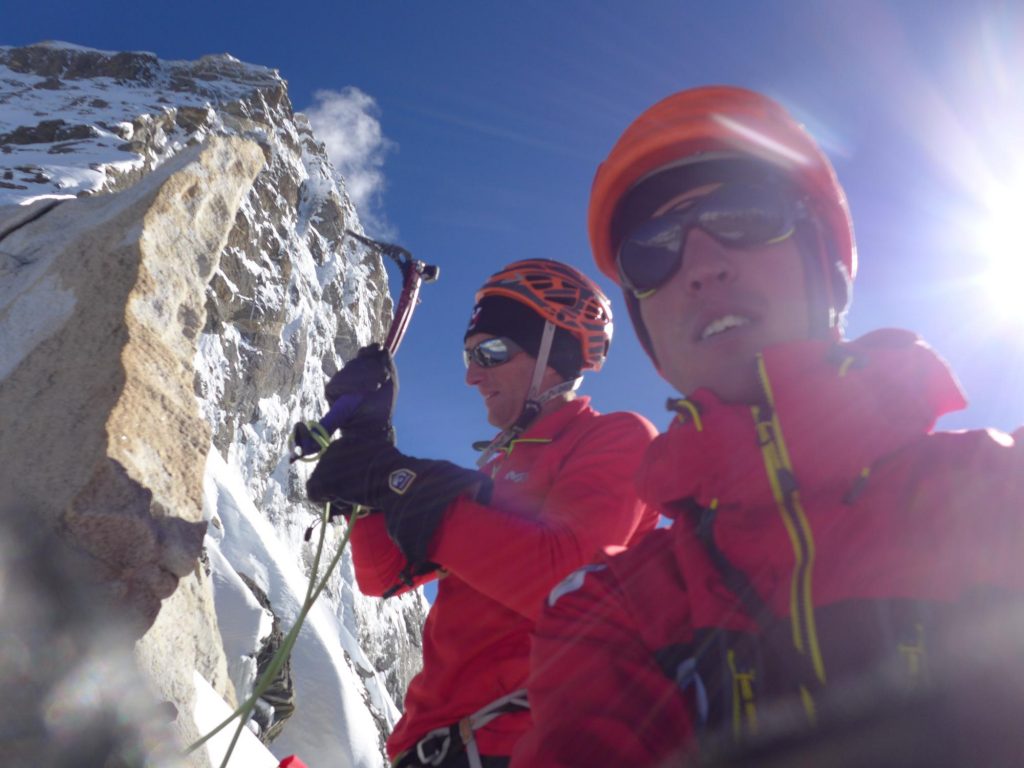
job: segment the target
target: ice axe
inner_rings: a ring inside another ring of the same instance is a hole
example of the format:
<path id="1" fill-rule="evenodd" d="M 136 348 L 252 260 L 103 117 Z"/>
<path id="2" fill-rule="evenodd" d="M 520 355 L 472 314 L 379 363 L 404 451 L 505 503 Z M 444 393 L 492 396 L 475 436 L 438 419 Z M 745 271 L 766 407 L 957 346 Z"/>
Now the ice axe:
<path id="1" fill-rule="evenodd" d="M 402 274 L 402 287 L 391 324 L 383 345 L 392 355 L 396 353 L 408 327 L 414 308 L 418 302 L 421 285 L 425 282 L 434 282 L 439 276 L 439 267 L 413 258 L 409 251 L 397 245 L 377 241 L 350 230 L 345 230 L 346 234 L 375 249 L 396 263 Z M 300 422 L 294 426 L 290 461 L 315 459 L 330 441 L 332 435 L 339 429 L 343 429 L 362 401 L 364 395 L 357 393 L 343 395 L 334 401 L 328 413 L 316 422 Z"/>

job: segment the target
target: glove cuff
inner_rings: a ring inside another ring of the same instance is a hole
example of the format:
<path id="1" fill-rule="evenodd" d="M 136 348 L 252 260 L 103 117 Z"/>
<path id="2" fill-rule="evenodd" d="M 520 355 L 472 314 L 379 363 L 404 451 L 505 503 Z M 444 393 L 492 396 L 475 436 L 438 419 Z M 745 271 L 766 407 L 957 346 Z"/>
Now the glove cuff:
<path id="1" fill-rule="evenodd" d="M 414 572 L 429 561 L 428 551 L 447 508 L 458 496 L 471 492 L 474 499 L 490 495 L 491 479 L 478 471 L 467 469 L 446 461 L 412 459 L 398 454 L 392 462 L 386 477 L 386 488 L 375 501 L 375 505 L 384 511 L 387 533 L 405 556 L 408 563 L 406 572 Z"/>

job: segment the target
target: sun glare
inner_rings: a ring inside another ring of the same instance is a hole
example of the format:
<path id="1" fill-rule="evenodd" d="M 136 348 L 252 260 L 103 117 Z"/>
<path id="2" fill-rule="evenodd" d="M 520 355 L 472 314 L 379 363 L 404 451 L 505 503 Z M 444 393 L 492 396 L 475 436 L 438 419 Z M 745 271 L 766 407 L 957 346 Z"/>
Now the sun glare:
<path id="1" fill-rule="evenodd" d="M 1019 170 L 1010 184 L 1003 184 L 993 189 L 988 200 L 987 213 L 980 222 L 977 244 L 985 264 L 982 279 L 993 304 L 992 309 L 1008 318 L 1013 318 L 1024 323 L 1024 235 L 1021 230 L 1024 225 L 1024 170 Z"/>

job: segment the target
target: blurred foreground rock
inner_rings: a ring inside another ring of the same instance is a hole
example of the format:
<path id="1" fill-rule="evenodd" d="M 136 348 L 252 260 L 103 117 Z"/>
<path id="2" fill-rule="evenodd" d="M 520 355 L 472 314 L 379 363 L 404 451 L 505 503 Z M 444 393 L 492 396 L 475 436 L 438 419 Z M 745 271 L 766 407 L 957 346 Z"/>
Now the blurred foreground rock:
<path id="1" fill-rule="evenodd" d="M 0 687 L 5 692 L 0 707 L 0 736 L 4 765 L 55 768 L 177 768 L 184 766 L 173 725 L 178 708 L 153 696 L 149 683 L 136 669 L 133 650 L 135 631 L 125 624 L 123 616 L 109 605 L 90 568 L 89 559 L 40 526 L 32 510 L 0 509 L 0 611 L 3 627 L 0 649 Z"/>

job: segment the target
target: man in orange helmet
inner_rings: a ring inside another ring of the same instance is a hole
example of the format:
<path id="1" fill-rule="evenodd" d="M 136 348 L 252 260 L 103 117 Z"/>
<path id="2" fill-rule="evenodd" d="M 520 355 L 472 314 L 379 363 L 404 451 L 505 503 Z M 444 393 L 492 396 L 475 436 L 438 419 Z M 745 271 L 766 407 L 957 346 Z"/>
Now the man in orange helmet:
<path id="1" fill-rule="evenodd" d="M 985 431 L 933 433 L 936 418 L 966 404 L 947 366 L 920 340 L 907 331 L 881 330 L 847 342 L 840 330 L 857 264 L 847 200 L 826 155 L 780 105 L 757 93 L 733 87 L 707 87 L 677 93 L 646 111 L 624 132 L 597 173 L 591 195 L 589 229 L 597 266 L 622 286 L 637 335 L 663 377 L 681 393 L 671 427 L 649 447 L 637 477 L 640 496 L 674 519 L 672 528 L 655 531 L 635 547 L 574 574 L 553 591 L 535 634 L 528 685 L 535 724 L 514 753 L 513 767 L 674 765 L 694 756 L 724 765 L 934 765 L 995 764 L 978 745 L 955 742 L 955 727 L 919 745 L 893 727 L 863 731 L 825 746 L 785 752 L 792 727 L 862 723 L 881 710 L 879 702 L 927 701 L 928 711 L 954 717 L 977 704 L 933 692 L 967 690 L 937 673 L 961 669 L 973 646 L 949 634 L 1019 613 L 991 613 L 985 607 L 1020 598 L 1024 579 L 1024 437 Z M 1005 652 L 988 632 L 981 655 Z M 1019 758 L 1023 736 L 1011 734 Z"/>
<path id="2" fill-rule="evenodd" d="M 373 383 L 356 425 L 328 448 L 306 486 L 311 500 L 356 502 L 381 511 L 357 522 L 352 538 L 355 573 L 363 593 L 388 596 L 440 577 L 437 595 L 423 630 L 423 669 L 409 685 L 403 716 L 386 744 L 394 766 L 503 766 L 531 720 L 524 689 L 528 668 L 529 636 L 547 593 L 562 577 L 596 557 L 605 545 L 627 545 L 655 527 L 657 514 L 637 500 L 633 479 L 641 456 L 656 432 L 649 422 L 634 413 L 597 414 L 585 397 L 575 397 L 583 371 L 601 368 L 613 334 L 610 304 L 597 285 L 573 268 L 551 260 L 531 259 L 513 263 L 491 277 L 479 291 L 464 341 L 467 384 L 479 389 L 491 425 L 502 431 L 485 449 L 478 471 L 402 455 L 393 445 L 390 422 L 396 376 L 389 356 L 378 348 L 366 348 L 327 385 L 328 400 L 339 390 L 351 391 L 351 378 Z"/>

